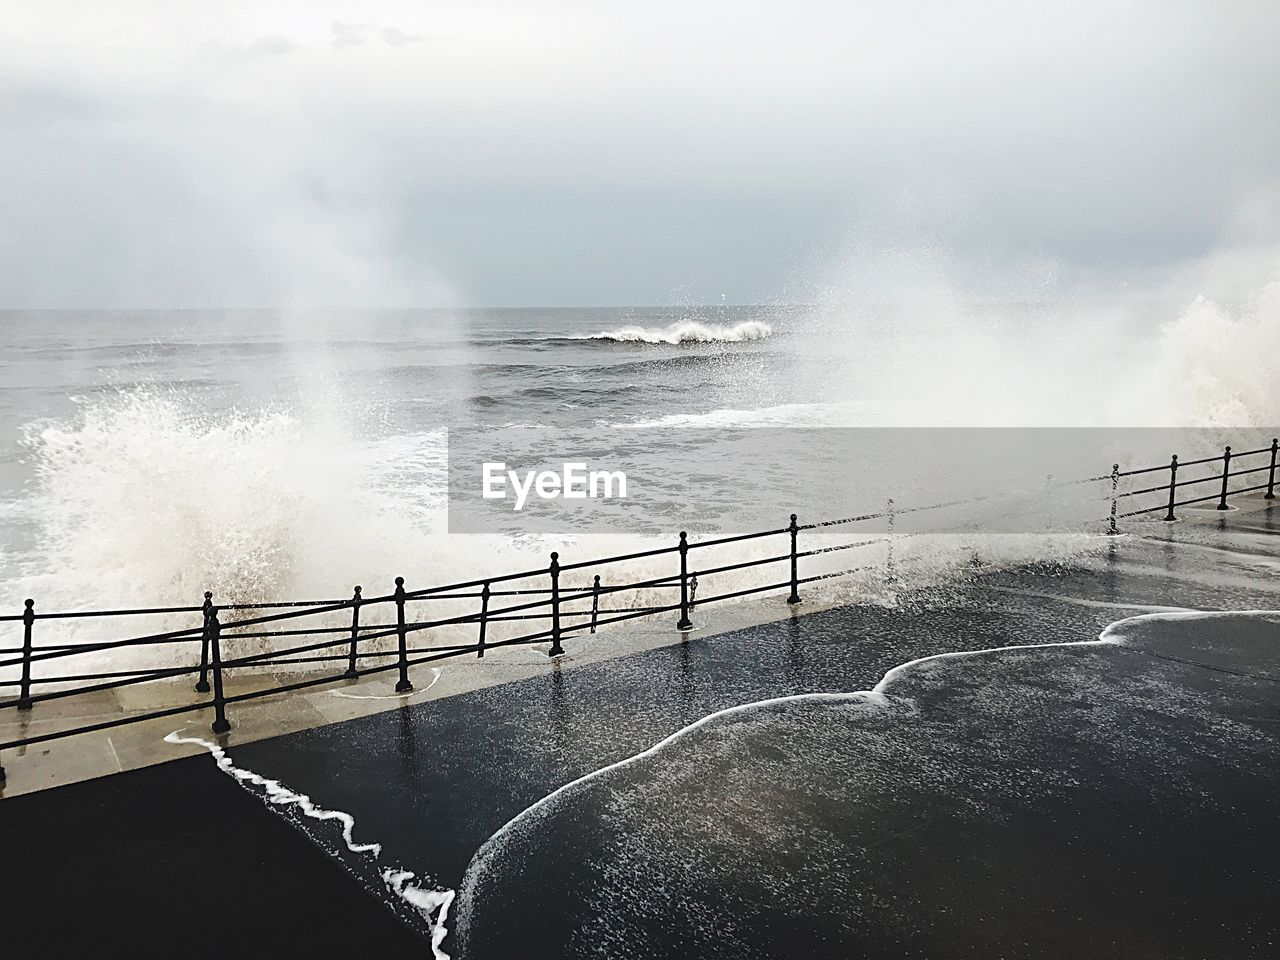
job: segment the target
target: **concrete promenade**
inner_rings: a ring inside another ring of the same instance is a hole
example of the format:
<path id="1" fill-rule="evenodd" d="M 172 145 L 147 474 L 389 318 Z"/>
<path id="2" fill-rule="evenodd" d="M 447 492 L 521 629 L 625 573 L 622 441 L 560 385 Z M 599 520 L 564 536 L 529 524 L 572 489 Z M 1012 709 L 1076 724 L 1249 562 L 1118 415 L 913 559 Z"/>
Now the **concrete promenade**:
<path id="1" fill-rule="evenodd" d="M 1116 629 L 1114 644 L 1092 644 L 1110 623 L 1172 606 L 1207 611 L 1280 610 L 1275 510 L 1169 527 L 1152 525 L 1086 561 L 990 572 L 884 604 L 844 605 L 791 618 L 784 607 L 742 606 L 743 625 L 679 641 L 666 624 L 638 629 L 600 653 L 581 648 L 558 666 L 536 658 L 414 676 L 420 690 L 409 702 L 352 700 L 324 691 L 264 705 L 260 726 L 241 711 L 226 747 L 234 763 L 353 818 L 355 840 L 382 845 L 376 857 L 347 850 L 337 823 L 303 820 L 222 774 L 207 754 L 157 762 L 180 751 L 160 738 L 173 729 L 208 737 L 206 718 L 160 725 L 142 755 L 151 766 L 0 801 L 0 845 L 9 943 L 35 947 L 54 929 L 66 950 L 169 955 L 176 936 L 193 956 L 224 956 L 237 950 L 429 950 L 426 926 L 393 901 L 377 872 L 386 864 L 414 871 L 422 884 L 458 892 L 442 949 L 458 957 L 1000 957 L 1272 958 L 1280 932 L 1280 819 L 1280 617 L 1236 614 L 1132 620 Z M 902 663 L 947 654 L 901 672 L 877 706 L 846 694 L 871 689 Z M 708 716 L 698 730 L 639 760 L 630 759 Z M 1072 646 L 983 653 L 1035 643 Z M 582 785 L 543 799 L 585 775 Z"/>

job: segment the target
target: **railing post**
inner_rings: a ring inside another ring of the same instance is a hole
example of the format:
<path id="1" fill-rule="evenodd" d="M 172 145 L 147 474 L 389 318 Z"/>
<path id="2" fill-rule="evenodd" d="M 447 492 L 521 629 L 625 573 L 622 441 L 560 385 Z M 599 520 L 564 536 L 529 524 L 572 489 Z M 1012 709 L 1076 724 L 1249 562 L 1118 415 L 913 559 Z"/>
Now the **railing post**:
<path id="1" fill-rule="evenodd" d="M 210 689 L 208 678 L 210 635 L 210 618 L 213 607 L 212 600 L 212 592 L 206 591 L 204 595 L 203 611 L 203 626 L 201 642 L 201 654 L 198 680 L 194 690 L 199 693 L 208 693 Z"/>
<path id="2" fill-rule="evenodd" d="M 886 583 L 892 587 L 896 582 L 896 571 L 893 551 L 895 519 L 895 503 L 893 498 L 888 498 L 887 503 L 887 548 L 886 571 Z"/>
<path id="3" fill-rule="evenodd" d="M 790 556 L 791 591 L 786 603 L 794 605 L 801 602 L 798 592 L 798 570 L 797 543 L 798 533 L 797 516 L 794 512 L 790 517 L 790 523 L 789 528 L 791 549 Z"/>
<path id="4" fill-rule="evenodd" d="M 561 634 L 559 604 L 559 588 L 558 579 L 560 567 L 557 552 L 551 552 L 549 570 L 551 582 L 552 630 L 552 644 L 548 655 L 553 657 L 563 655 L 564 651 L 561 645 Z"/>
<path id="5" fill-rule="evenodd" d="M 1229 445 L 1225 447 L 1223 458 L 1224 462 L 1220 500 L 1216 508 L 1217 510 L 1224 511 L 1229 509 L 1227 502 L 1228 483 L 1230 474 L 1231 448 Z"/>
<path id="6" fill-rule="evenodd" d="M 1051 473 L 1047 473 L 1045 483 L 1045 529 L 1046 533 L 1051 534 L 1054 528 L 1054 502 L 1053 495 L 1054 475 Z"/>
<path id="7" fill-rule="evenodd" d="M 1118 488 L 1120 476 L 1120 471 L 1119 464 L 1113 464 L 1111 476 L 1111 498 L 1108 535 L 1117 535 Z"/>
<path id="8" fill-rule="evenodd" d="M 482 586 L 481 595 L 481 606 L 479 618 L 478 658 L 483 658 L 485 654 L 486 635 L 487 623 L 487 610 L 490 594 L 490 584 L 487 580 Z"/>
<path id="9" fill-rule="evenodd" d="M 397 612 L 398 657 L 399 678 L 394 690 L 398 693 L 402 693 L 414 690 L 408 676 L 407 645 L 405 611 L 405 604 L 404 577 L 396 577 L 394 596 Z"/>
<path id="10" fill-rule="evenodd" d="M 591 635 L 595 633 L 597 624 L 600 587 L 600 575 L 595 575 L 593 580 L 590 631 Z"/>
<path id="11" fill-rule="evenodd" d="M 357 648 L 360 618 L 360 608 L 362 601 L 362 589 L 360 585 L 355 585 L 351 602 L 353 610 L 348 655 L 348 667 L 344 675 L 347 679 L 354 679 L 358 677 L 357 660 Z"/>
<path id="12" fill-rule="evenodd" d="M 1267 491 L 1264 498 L 1270 500 L 1275 499 L 1275 482 L 1277 462 L 1277 454 L 1280 449 L 1280 438 L 1273 438 L 1271 449 L 1271 454 L 1269 476 Z"/>
<path id="13" fill-rule="evenodd" d="M 687 534 L 684 530 L 679 533 L 679 541 L 678 548 L 680 560 L 680 617 L 676 625 L 678 630 L 686 632 L 694 629 L 689 614 L 687 556 L 688 551 Z"/>
<path id="14" fill-rule="evenodd" d="M 32 630 L 35 617 L 34 610 L 34 600 L 29 598 L 25 600 L 23 617 L 24 633 L 22 651 L 23 659 L 21 673 L 19 698 L 17 704 L 19 710 L 29 710 L 33 707 L 30 695 L 32 643 Z"/>
<path id="15" fill-rule="evenodd" d="M 219 734 L 226 733 L 230 728 L 230 724 L 226 717 L 223 673 L 220 651 L 220 624 L 216 607 L 210 610 L 208 637 L 209 635 L 212 664 L 215 718 L 211 728 L 214 733 Z"/>
<path id="16" fill-rule="evenodd" d="M 1175 512 L 1176 486 L 1176 480 L 1178 465 L 1178 458 L 1175 453 L 1171 458 L 1170 467 L 1170 477 L 1167 513 L 1164 519 L 1168 523 L 1176 520 Z"/>

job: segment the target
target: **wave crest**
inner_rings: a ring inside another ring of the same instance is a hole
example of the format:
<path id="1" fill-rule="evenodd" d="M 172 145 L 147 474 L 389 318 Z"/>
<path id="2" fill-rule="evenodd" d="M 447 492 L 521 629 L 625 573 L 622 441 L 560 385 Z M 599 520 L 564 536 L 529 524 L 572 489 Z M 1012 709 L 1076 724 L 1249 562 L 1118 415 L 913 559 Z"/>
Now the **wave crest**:
<path id="1" fill-rule="evenodd" d="M 648 328 L 640 326 L 625 327 L 592 335 L 586 339 L 604 340 L 616 342 L 664 344 L 677 345 L 687 343 L 731 343 L 755 341 L 766 339 L 772 334 L 772 326 L 762 321 L 750 320 L 731 325 L 708 324 L 686 320 L 660 328 Z"/>

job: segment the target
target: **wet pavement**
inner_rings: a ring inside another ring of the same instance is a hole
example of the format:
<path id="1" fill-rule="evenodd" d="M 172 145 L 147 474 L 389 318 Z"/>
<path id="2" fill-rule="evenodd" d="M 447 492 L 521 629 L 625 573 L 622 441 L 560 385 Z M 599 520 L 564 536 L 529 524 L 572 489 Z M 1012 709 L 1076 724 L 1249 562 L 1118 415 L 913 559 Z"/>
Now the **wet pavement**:
<path id="1" fill-rule="evenodd" d="M 467 956 L 1274 957 L 1280 889 L 1280 700 L 1275 663 L 1280 627 L 1274 619 L 1140 621 L 1125 628 L 1122 643 L 942 659 L 904 673 L 877 703 L 856 697 L 798 700 L 715 719 L 663 749 L 539 804 L 553 789 L 635 755 L 710 714 L 765 699 L 869 690 L 893 667 L 922 656 L 1022 644 L 1081 643 L 1148 604 L 1217 610 L 1280 608 L 1269 528 L 1187 545 L 1128 539 L 1088 563 L 988 572 L 885 604 L 852 605 L 576 667 L 232 748 L 233 761 L 354 817 L 356 839 L 383 844 L 382 860 L 417 871 L 419 881 L 460 892 L 443 950 Z M 359 929 L 371 948 L 413 935 L 425 951 L 428 926 L 393 902 L 371 865 L 336 841 L 337 828 L 264 803 L 220 773 L 206 756 L 0 802 L 0 849 L 20 849 L 26 875 L 6 872 L 0 901 L 24 911 L 88 909 L 117 920 L 98 934 L 147 954 L 146 920 L 172 898 L 194 910 L 216 905 L 243 944 L 294 927 L 294 949 L 330 948 L 329 927 Z M 111 874 L 110 884 L 67 891 L 67 869 Z M 173 874 L 149 872 L 160 849 Z"/>
<path id="2" fill-rule="evenodd" d="M 357 956 L 386 949 L 400 955 L 423 952 L 421 937 L 393 919 L 386 907 L 303 833 L 267 811 L 259 799 L 240 788 L 204 755 L 0 802 L 0 928 L 7 956 L 202 957 L 264 956 L 275 951 L 290 957 L 311 949 Z"/>
<path id="3" fill-rule="evenodd" d="M 933 661 L 889 685 L 885 704 L 861 698 L 792 700 L 720 717 L 651 755 L 565 791 L 487 843 L 467 875 L 457 927 L 467 957 L 628 955 L 640 943 L 648 957 L 1270 957 L 1280 942 L 1280 767 L 1280 689 L 1274 676 L 1244 673 L 1273 660 L 1280 641 L 1280 617 L 1157 622 L 1125 636 L 1126 646 L 1069 647 Z"/>

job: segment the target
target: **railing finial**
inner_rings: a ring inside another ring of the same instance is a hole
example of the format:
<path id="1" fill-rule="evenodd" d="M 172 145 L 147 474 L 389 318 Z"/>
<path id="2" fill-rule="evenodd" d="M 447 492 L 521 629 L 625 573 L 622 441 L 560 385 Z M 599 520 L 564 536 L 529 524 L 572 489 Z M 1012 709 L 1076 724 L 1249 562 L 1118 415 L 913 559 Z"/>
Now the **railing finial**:
<path id="1" fill-rule="evenodd" d="M 202 608 L 203 620 L 203 627 L 201 639 L 201 653 L 198 678 L 195 688 L 196 693 L 210 693 L 210 687 L 208 678 L 210 643 L 210 622 L 213 615 L 212 591 L 205 591 Z"/>
<path id="2" fill-rule="evenodd" d="M 395 687 L 395 693 L 407 693 L 414 689 L 408 675 L 407 646 L 405 611 L 406 594 L 404 588 L 404 580 L 403 576 L 396 576 L 395 581 L 394 601 L 396 605 L 398 650 L 398 665 L 399 677 Z"/>
<path id="3" fill-rule="evenodd" d="M 893 590 L 897 584 L 896 566 L 894 556 L 894 534 L 896 514 L 894 498 L 890 497 L 887 501 L 887 529 L 886 552 L 886 585 Z"/>
<path id="4" fill-rule="evenodd" d="M 1230 464 L 1232 456 L 1230 445 L 1226 445 L 1224 449 L 1223 460 L 1223 469 L 1221 490 L 1219 502 L 1216 509 L 1220 511 L 1226 511 L 1230 508 L 1227 502 L 1228 486 L 1230 475 Z"/>
<path id="5" fill-rule="evenodd" d="M 1272 500 L 1276 498 L 1275 491 L 1275 482 L 1277 462 L 1277 456 L 1280 451 L 1280 438 L 1273 438 L 1271 446 L 1271 453 L 1267 491 L 1263 499 Z"/>
<path id="6" fill-rule="evenodd" d="M 483 658 L 485 654 L 488 604 L 491 592 L 489 581 L 484 581 L 481 592 L 481 607 L 479 617 L 479 631 L 477 649 L 477 658 Z"/>
<path id="7" fill-rule="evenodd" d="M 1177 482 L 1178 458 L 1177 454 L 1172 454 L 1170 464 L 1170 479 L 1167 512 L 1164 518 L 1165 522 L 1172 522 L 1177 520 L 1175 513 Z"/>
<path id="8" fill-rule="evenodd" d="M 359 655 L 357 651 L 360 619 L 360 608 L 362 600 L 362 588 L 359 584 L 353 587 L 353 596 L 350 602 L 353 609 L 348 655 L 348 667 L 344 675 L 347 679 L 354 679 L 358 677 L 357 659 Z"/>
<path id="9" fill-rule="evenodd" d="M 225 714 L 226 699 L 224 689 L 223 669 L 220 648 L 220 626 L 217 607 L 213 607 L 210 612 L 209 623 L 210 627 L 209 635 L 211 641 L 215 718 L 210 728 L 216 734 L 226 734 L 231 726 Z"/>
<path id="10" fill-rule="evenodd" d="M 679 631 L 687 633 L 693 629 L 693 624 L 690 617 L 689 610 L 688 579 L 687 559 L 688 551 L 687 532 L 682 530 L 679 534 L 678 548 L 680 564 L 680 616 L 676 625 Z"/>
<path id="11" fill-rule="evenodd" d="M 798 529 L 798 517 L 796 513 L 791 513 L 788 529 L 790 536 L 790 575 L 791 579 L 790 592 L 786 602 L 790 605 L 800 604 L 801 599 L 798 593 L 798 554 L 797 549 Z"/>
<path id="12" fill-rule="evenodd" d="M 558 580 L 560 568 L 558 560 L 559 556 L 558 552 L 552 551 L 550 555 L 549 573 L 551 582 L 551 646 L 548 652 L 549 656 L 554 657 L 561 656 L 564 652 L 561 642 L 561 632 L 559 602 L 559 584 Z"/>
<path id="13" fill-rule="evenodd" d="M 24 603 L 23 621 L 24 631 L 22 650 L 22 662 L 19 697 L 16 707 L 20 710 L 30 710 L 33 706 L 30 695 L 32 644 L 32 631 L 35 618 L 34 609 L 34 599 L 28 597 Z"/>
<path id="14" fill-rule="evenodd" d="M 1118 488 L 1120 480 L 1120 467 L 1119 463 L 1114 463 L 1111 472 L 1111 490 L 1109 520 L 1107 534 L 1113 536 L 1118 534 L 1117 521 L 1118 499 L 1119 499 Z"/>

